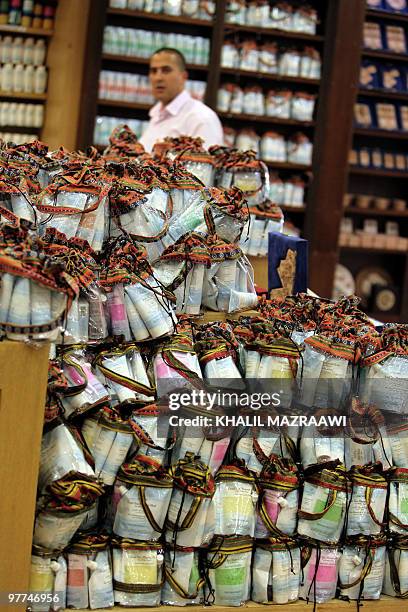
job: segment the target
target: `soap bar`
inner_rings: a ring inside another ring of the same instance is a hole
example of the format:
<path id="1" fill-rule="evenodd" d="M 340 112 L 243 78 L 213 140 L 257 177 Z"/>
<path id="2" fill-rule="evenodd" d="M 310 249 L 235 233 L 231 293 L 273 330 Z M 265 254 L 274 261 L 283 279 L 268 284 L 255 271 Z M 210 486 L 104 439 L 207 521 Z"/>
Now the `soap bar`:
<path id="1" fill-rule="evenodd" d="M 394 52 L 400 54 L 407 54 L 407 45 L 404 28 L 399 26 L 389 25 L 385 25 L 385 39 L 386 47 L 389 51 Z"/>
<path id="2" fill-rule="evenodd" d="M 354 109 L 354 115 L 355 121 L 358 126 L 365 127 L 372 127 L 373 123 L 373 119 L 370 105 L 366 103 L 356 103 Z"/>
<path id="3" fill-rule="evenodd" d="M 376 111 L 378 127 L 385 130 L 398 130 L 398 123 L 397 118 L 396 107 L 392 104 L 380 103 L 376 103 Z"/>
<path id="4" fill-rule="evenodd" d="M 365 22 L 364 26 L 364 30 L 363 37 L 364 45 L 367 49 L 378 50 L 383 50 L 382 33 L 380 24 L 372 22 Z"/>

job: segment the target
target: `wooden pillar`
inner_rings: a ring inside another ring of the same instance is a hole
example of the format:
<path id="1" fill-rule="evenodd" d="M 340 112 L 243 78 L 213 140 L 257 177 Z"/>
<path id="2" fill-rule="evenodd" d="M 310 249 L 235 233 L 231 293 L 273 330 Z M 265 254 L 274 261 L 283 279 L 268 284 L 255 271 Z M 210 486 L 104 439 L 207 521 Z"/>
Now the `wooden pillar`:
<path id="1" fill-rule="evenodd" d="M 226 0 L 217 0 L 216 5 L 216 11 L 215 20 L 213 25 L 209 69 L 205 99 L 205 103 L 214 109 L 216 109 L 217 103 L 217 98 L 220 81 L 221 63 L 221 56 L 224 37 L 224 30 L 226 6 L 227 4 Z"/>
<path id="2" fill-rule="evenodd" d="M 88 25 L 91 13 L 91 8 L 100 10 L 104 9 L 99 0 L 59 0 L 55 23 L 55 31 L 48 50 L 48 58 L 49 76 L 45 122 L 42 134 L 42 140 L 52 148 L 56 148 L 62 145 L 70 149 L 75 149 L 77 145 L 77 133 L 81 112 L 81 98 L 83 89 L 84 67 L 91 59 L 88 54 Z"/>
<path id="3" fill-rule="evenodd" d="M 338 239 L 340 224 L 343 214 L 343 196 L 346 190 L 347 180 L 348 155 L 352 141 L 353 111 L 358 89 L 363 30 L 366 4 L 365 0 L 329 0 L 325 37 L 323 71 L 318 106 L 314 143 L 313 168 L 313 180 L 309 193 L 305 232 L 309 242 L 310 264 L 309 285 L 312 290 L 322 297 L 331 297 L 335 267 L 338 259 Z"/>
<path id="4" fill-rule="evenodd" d="M 0 528 L 1 551 L 0 556 L 0 609 L 9 609 L 5 604 L 4 598 L 6 593 L 25 593 L 29 590 L 31 548 L 35 511 L 36 493 L 40 454 L 48 370 L 49 345 L 45 344 L 39 348 L 19 342 L 2 341 L 0 345 Z M 26 604 L 10 608 L 10 610 L 26 610 Z"/>

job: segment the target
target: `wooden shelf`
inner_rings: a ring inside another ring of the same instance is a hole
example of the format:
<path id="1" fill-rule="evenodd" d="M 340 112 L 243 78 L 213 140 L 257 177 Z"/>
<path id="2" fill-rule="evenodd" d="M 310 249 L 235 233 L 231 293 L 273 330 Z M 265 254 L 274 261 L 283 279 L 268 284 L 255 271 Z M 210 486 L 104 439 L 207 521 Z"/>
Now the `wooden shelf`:
<path id="1" fill-rule="evenodd" d="M 401 612 L 402 606 L 402 600 L 397 598 L 388 597 L 384 595 L 380 600 L 372 601 L 367 601 L 363 600 L 364 609 L 368 612 L 374 611 L 377 612 Z M 352 610 L 353 603 L 336 599 L 331 600 L 331 601 L 317 605 L 316 612 L 330 612 L 339 608 L 346 612 Z M 314 605 L 305 601 L 298 601 L 286 605 L 291 612 L 310 612 Z M 191 612 L 208 612 L 209 606 L 202 606 L 198 605 L 194 606 L 187 605 L 182 609 Z M 250 601 L 240 608 L 240 610 L 253 609 L 266 609 L 265 605 Z M 215 605 L 210 607 L 212 612 L 231 612 L 231 607 Z M 146 612 L 146 608 L 131 607 L 126 609 L 136 612 Z M 117 606 L 110 609 L 113 612 L 123 612 L 123 607 Z M 160 609 L 167 610 L 169 606 L 160 606 Z M 88 610 L 78 610 L 78 612 L 88 612 Z M 158 610 L 158 608 L 152 608 L 152 610 Z"/>
<path id="2" fill-rule="evenodd" d="M 395 61 L 408 62 L 408 54 L 400 54 L 395 52 L 384 50 L 379 50 L 363 49 L 362 54 L 363 57 L 376 58 L 380 59 L 384 59 L 388 61 Z"/>
<path id="3" fill-rule="evenodd" d="M 191 25 L 212 28 L 213 24 L 213 20 L 204 20 L 183 16 L 175 16 L 162 13 L 149 13 L 144 11 L 140 11 L 124 9 L 107 8 L 107 15 L 112 15 L 132 18 L 137 19 L 141 19 L 165 22 L 182 24 L 183 25 Z"/>
<path id="4" fill-rule="evenodd" d="M 293 119 L 287 118 L 272 117 L 268 116 L 248 114 L 241 114 L 226 112 L 217 111 L 218 116 L 225 119 L 230 120 L 252 122 L 257 122 L 280 125 L 297 126 L 302 128 L 315 126 L 315 121 L 305 121 L 305 122 Z"/>
<path id="5" fill-rule="evenodd" d="M 408 218 L 408 210 L 401 212 L 396 211 L 392 209 L 387 210 L 383 211 L 369 208 L 370 209 L 361 209 L 354 207 L 348 207 L 344 209 L 344 215 L 364 216 L 381 217 L 389 217 L 404 218 Z"/>
<path id="6" fill-rule="evenodd" d="M 293 213 L 304 214 L 306 210 L 306 206 L 304 205 L 300 206 L 280 205 L 279 206 L 283 212 Z"/>
<path id="7" fill-rule="evenodd" d="M 366 18 L 376 18 L 394 21 L 408 21 L 408 14 L 399 13 L 395 13 L 390 11 L 370 9 L 367 9 L 366 14 Z"/>
<path id="8" fill-rule="evenodd" d="M 149 58 L 144 58 L 125 55 L 120 55 L 110 54 L 104 53 L 101 58 L 106 61 L 112 61 L 124 63 L 128 63 L 149 66 Z M 208 72 L 209 67 L 204 65 L 190 64 L 186 64 L 186 68 L 189 70 L 201 71 Z"/>
<path id="9" fill-rule="evenodd" d="M 395 249 L 377 248 L 373 247 L 367 248 L 369 247 L 363 247 L 355 246 L 357 247 L 347 246 L 339 246 L 340 250 L 346 252 L 352 252 L 369 253 L 373 254 L 377 253 L 382 254 L 398 255 L 406 257 L 407 253 L 406 251 L 399 250 Z"/>
<path id="10" fill-rule="evenodd" d="M 289 83 L 299 84 L 304 85 L 319 86 L 321 80 L 317 79 L 312 79 L 301 77 L 296 77 L 277 74 L 263 73 L 257 71 L 253 71 L 231 68 L 221 67 L 221 74 L 225 74 L 237 76 L 245 76 L 251 78 L 280 82 Z"/>
<path id="11" fill-rule="evenodd" d="M 301 40 L 318 43 L 323 42 L 323 36 L 317 35 L 312 35 L 300 32 L 291 32 L 274 28 L 264 28 L 256 26 L 244 25 L 239 24 L 225 23 L 224 28 L 226 34 L 233 32 L 243 32 L 254 33 L 258 35 L 272 36 L 278 38 Z"/>
<path id="12" fill-rule="evenodd" d="M 295 164 L 287 162 L 279 162 L 264 160 L 268 167 L 274 170 L 292 170 L 297 171 L 295 170 L 307 172 L 311 170 L 311 165 Z"/>
<path id="13" fill-rule="evenodd" d="M 42 94 L 28 93 L 5 92 L 0 90 L 0 98 L 15 99 L 21 100 L 40 101 L 44 101 L 48 98 L 46 93 Z"/>
<path id="14" fill-rule="evenodd" d="M 97 99 L 98 106 L 103 106 L 114 107 L 144 111 L 148 111 L 152 105 L 150 104 L 139 103 L 117 100 L 101 99 Z"/>
<path id="15" fill-rule="evenodd" d="M 14 25 L 0 25 L 0 33 L 5 33 L 14 34 L 35 36 L 52 37 L 55 31 L 40 28 L 36 28 L 26 27 Z"/>
<path id="16" fill-rule="evenodd" d="M 408 179 L 408 171 L 403 171 L 384 169 L 368 168 L 357 166 L 349 166 L 349 172 L 350 174 L 371 176 L 376 177 L 386 177 L 402 179 Z"/>
<path id="17" fill-rule="evenodd" d="M 363 136 L 367 137 L 391 139 L 406 140 L 408 139 L 408 132 L 393 130 L 388 130 L 372 128 L 354 128 L 354 134 Z"/>
<path id="18" fill-rule="evenodd" d="M 373 89 L 359 88 L 359 95 L 362 95 L 372 97 L 391 99 L 402 100 L 408 102 L 408 92 L 397 92 L 385 90 L 377 89 Z"/>

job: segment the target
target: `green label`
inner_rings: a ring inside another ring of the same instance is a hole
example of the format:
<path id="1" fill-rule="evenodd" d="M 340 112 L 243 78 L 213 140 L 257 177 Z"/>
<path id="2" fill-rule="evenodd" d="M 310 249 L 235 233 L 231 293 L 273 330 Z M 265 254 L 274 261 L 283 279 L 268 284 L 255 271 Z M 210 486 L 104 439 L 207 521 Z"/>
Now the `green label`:
<path id="1" fill-rule="evenodd" d="M 327 512 L 326 512 L 322 518 L 326 520 L 337 524 L 341 521 L 342 510 L 341 506 L 335 503 Z M 326 502 L 320 499 L 316 501 L 314 508 L 314 513 L 319 513 L 323 512 L 326 506 Z"/>
<path id="2" fill-rule="evenodd" d="M 246 577 L 246 567 L 237 568 L 233 568 L 218 568 L 216 571 L 216 584 L 220 586 L 237 585 L 244 584 Z"/>

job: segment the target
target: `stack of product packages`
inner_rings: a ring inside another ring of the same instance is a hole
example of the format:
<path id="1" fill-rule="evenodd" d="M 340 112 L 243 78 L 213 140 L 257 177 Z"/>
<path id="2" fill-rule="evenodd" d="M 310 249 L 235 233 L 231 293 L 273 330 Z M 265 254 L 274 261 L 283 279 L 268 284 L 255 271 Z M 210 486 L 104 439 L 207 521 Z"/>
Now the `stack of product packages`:
<path id="1" fill-rule="evenodd" d="M 301 295 L 275 300 L 257 300 L 251 267 L 238 244 L 248 220 L 248 207 L 267 211 L 267 171 L 254 155 L 218 148 L 206 152 L 198 140 L 182 138 L 163 141 L 150 157 L 125 127 L 113 132 L 109 148 L 101 155 L 91 148 L 86 155 L 61 149 L 51 153 L 40 143 L 0 148 L 1 217 L 0 236 L 0 323 L 3 337 L 26 342 L 51 341 L 51 350 L 34 531 L 30 591 L 52 594 L 53 603 L 33 603 L 33 611 L 47 610 L 195 604 L 238 606 L 250 601 L 283 605 L 302 599 L 318 603 L 337 597 L 360 601 L 387 595 L 406 597 L 408 588 L 408 426 L 403 419 L 407 410 L 408 328 L 402 324 L 376 329 L 351 298 L 334 303 Z M 229 313 L 247 311 L 215 323 L 201 322 L 202 309 Z"/>

